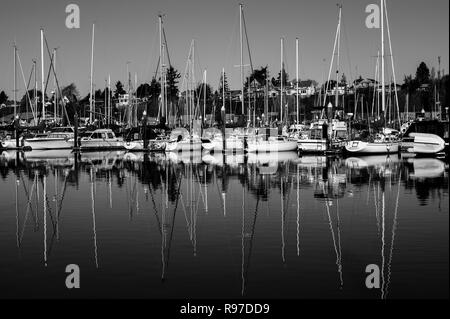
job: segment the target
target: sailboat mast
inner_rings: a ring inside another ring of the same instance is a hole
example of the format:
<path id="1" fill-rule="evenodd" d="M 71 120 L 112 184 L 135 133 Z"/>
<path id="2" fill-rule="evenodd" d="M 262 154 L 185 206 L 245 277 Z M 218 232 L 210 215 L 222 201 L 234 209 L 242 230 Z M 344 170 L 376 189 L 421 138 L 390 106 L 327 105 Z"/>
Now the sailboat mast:
<path id="1" fill-rule="evenodd" d="M 104 115 L 105 123 L 103 124 L 107 125 L 108 123 L 108 108 L 108 98 L 106 94 L 107 94 L 108 82 L 108 80 L 109 79 L 105 78 L 104 95 Z"/>
<path id="2" fill-rule="evenodd" d="M 296 38 L 296 83 L 296 104 L 297 124 L 301 123 L 300 122 L 299 111 L 299 40 L 300 39 Z"/>
<path id="3" fill-rule="evenodd" d="M 193 119 L 194 120 L 195 119 L 196 107 L 195 94 L 196 96 L 195 79 L 195 40 L 193 40 L 193 58 L 191 67 L 192 69 L 192 87 L 193 91 L 192 98 L 192 107 L 193 107 L 191 111 L 191 121 L 190 119 L 191 126 L 190 131 L 192 136 Z"/>
<path id="4" fill-rule="evenodd" d="M 225 116 L 226 115 L 225 98 L 225 68 L 223 68 L 222 73 L 222 90 L 223 98 L 222 96 L 223 102 L 223 108 L 225 112 Z"/>
<path id="5" fill-rule="evenodd" d="M 45 120 L 45 94 L 44 89 L 45 91 L 44 76 L 44 30 L 41 28 L 41 73 L 41 79 L 42 99 L 42 120 Z"/>
<path id="6" fill-rule="evenodd" d="M 134 126 L 137 126 L 137 105 L 138 107 L 137 102 L 137 72 L 135 72 L 134 85 L 134 97 L 133 95 L 134 101 L 134 109 L 133 107 L 134 115 L 133 120 L 134 122 Z"/>
<path id="7" fill-rule="evenodd" d="M 13 91 L 14 99 L 14 106 L 13 104 L 14 110 L 14 119 L 16 119 L 17 113 L 17 102 L 16 104 L 17 98 L 17 91 L 16 93 L 17 87 L 17 83 L 16 70 L 17 64 L 16 60 L 17 54 L 17 47 L 15 42 L 13 47 L 14 51 L 14 87 Z"/>
<path id="8" fill-rule="evenodd" d="M 339 20 L 338 24 L 337 45 L 337 57 L 336 76 L 336 83 L 335 102 L 335 106 L 337 109 L 339 102 L 339 78 L 340 58 L 340 51 L 341 23 L 342 9 L 342 5 L 338 5 L 339 7 Z M 334 113 L 333 111 L 332 118 L 334 117 Z"/>
<path id="9" fill-rule="evenodd" d="M 160 49 L 159 53 L 160 65 L 159 63 L 160 71 L 160 77 L 161 85 L 160 83 L 161 91 L 161 109 L 162 117 L 166 118 L 165 111 L 165 87 L 163 77 L 163 63 L 164 63 L 163 58 L 163 54 L 162 33 L 162 15 L 158 15 L 159 21 L 159 45 Z"/>
<path id="10" fill-rule="evenodd" d="M 168 124 L 168 111 L 167 104 L 168 106 L 167 99 L 167 90 L 168 92 L 167 83 L 167 69 L 165 68 L 165 64 L 164 64 L 163 74 L 164 98 L 164 110 L 165 124 Z M 163 52 L 162 59 L 164 62 L 165 63 L 166 53 L 166 46 L 164 42 L 162 48 Z"/>
<path id="11" fill-rule="evenodd" d="M 396 76 L 394 59 L 394 55 L 392 49 L 392 44 L 390 31 L 389 20 L 387 10 L 386 0 L 383 0 L 384 4 L 384 8 L 386 19 L 387 27 L 387 31 L 389 43 L 389 47 L 391 58 L 392 69 L 394 85 L 396 86 Z M 399 106 L 399 102 L 397 89 L 395 86 L 395 98 L 397 114 L 398 117 L 399 127 L 401 127 L 400 111 Z"/>
<path id="12" fill-rule="evenodd" d="M 283 111 L 284 107 L 283 102 L 283 89 L 284 91 L 283 82 L 284 78 L 283 77 L 283 56 L 284 52 L 283 54 L 284 39 L 282 37 L 281 39 L 281 61 L 280 82 L 280 101 L 281 117 L 281 121 L 283 124 Z"/>
<path id="13" fill-rule="evenodd" d="M 108 77 L 108 100 L 107 98 L 108 110 L 107 123 L 110 124 L 111 124 L 111 114 L 112 116 L 111 107 L 111 96 L 110 92 L 111 88 L 111 78 L 109 74 Z"/>
<path id="14" fill-rule="evenodd" d="M 127 69 L 127 75 L 126 73 L 127 79 L 127 89 L 128 99 L 126 112 L 124 116 L 125 117 L 126 115 L 127 124 L 129 127 L 130 123 L 130 112 L 131 104 L 132 104 L 130 92 L 131 82 L 130 77 L 129 66 L 130 62 L 128 61 L 126 65 Z"/>
<path id="15" fill-rule="evenodd" d="M 204 73 L 204 98 L 203 109 L 202 126 L 203 128 L 203 123 L 205 122 L 206 114 L 206 103 L 207 91 L 206 93 L 207 87 L 207 71 L 205 68 Z"/>
<path id="16" fill-rule="evenodd" d="M 34 81 L 34 110 L 35 110 L 34 114 L 37 114 L 38 112 L 38 108 L 37 91 L 38 84 L 37 79 L 37 70 L 36 61 L 37 60 L 33 59 Z M 35 125 L 37 123 L 36 120 L 36 116 L 34 116 Z"/>
<path id="17" fill-rule="evenodd" d="M 91 53 L 91 60 L 90 79 L 90 122 L 92 125 L 94 118 L 94 109 L 93 104 L 94 100 L 93 93 L 93 71 L 94 55 L 94 51 L 95 31 L 95 24 L 93 24 L 92 29 L 92 34 Z"/>
<path id="18" fill-rule="evenodd" d="M 382 112 L 385 119 L 385 100 L 386 96 L 385 87 L 385 52 L 384 31 L 384 0 L 381 0 L 381 65 L 382 63 L 381 68 L 382 88 Z"/>
<path id="19" fill-rule="evenodd" d="M 242 23 L 242 19 L 243 3 L 239 5 L 240 8 L 240 12 L 239 10 L 240 16 L 240 74 L 241 84 L 242 104 L 242 115 L 245 115 L 244 109 L 245 105 L 244 92 L 244 81 L 243 62 L 243 38 Z"/>
<path id="20" fill-rule="evenodd" d="M 54 106 L 54 121 L 56 124 L 57 119 L 57 115 L 58 99 L 57 87 L 56 78 L 56 47 L 53 51 L 53 69 L 55 73 L 54 82 L 55 93 Z"/>

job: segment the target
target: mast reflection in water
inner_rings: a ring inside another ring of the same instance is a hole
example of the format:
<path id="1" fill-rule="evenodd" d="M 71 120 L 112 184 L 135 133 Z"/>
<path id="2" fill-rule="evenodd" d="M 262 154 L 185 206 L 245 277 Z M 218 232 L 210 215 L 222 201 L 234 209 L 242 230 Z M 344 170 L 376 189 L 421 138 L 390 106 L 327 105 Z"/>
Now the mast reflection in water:
<path id="1" fill-rule="evenodd" d="M 69 151 L 24 153 L 4 152 L 0 160 L 0 251 L 1 298 L 31 297 L 205 298 L 362 298 L 379 299 L 420 297 L 425 298 L 448 297 L 448 164 L 438 159 L 404 159 L 382 156 L 355 158 L 299 157 L 295 154 L 232 156 L 193 154 L 183 156 L 175 154 L 156 154 L 150 155 L 115 152 L 73 154 Z M 74 292 L 65 288 L 65 266 L 76 263 L 81 269 L 81 289 Z M 369 263 L 379 265 L 381 273 L 381 290 L 369 290 L 365 287 L 366 267 Z"/>

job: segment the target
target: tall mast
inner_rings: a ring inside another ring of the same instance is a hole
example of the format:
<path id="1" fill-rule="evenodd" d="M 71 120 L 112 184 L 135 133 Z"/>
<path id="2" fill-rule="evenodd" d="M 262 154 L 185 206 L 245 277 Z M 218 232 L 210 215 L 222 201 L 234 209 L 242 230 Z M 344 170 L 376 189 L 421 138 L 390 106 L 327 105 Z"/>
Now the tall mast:
<path id="1" fill-rule="evenodd" d="M 127 70 L 128 88 L 127 90 L 128 98 L 127 117 L 128 125 L 131 126 L 131 110 L 133 103 L 131 93 L 131 74 L 129 70 L 129 61 L 127 64 Z"/>
<path id="2" fill-rule="evenodd" d="M 111 96 L 110 92 L 111 88 L 111 82 L 110 75 L 108 75 L 108 97 L 107 102 L 108 100 L 108 110 L 107 123 L 110 124 L 111 124 L 111 114 L 112 116 L 111 107 Z"/>
<path id="3" fill-rule="evenodd" d="M 159 20 L 159 35 L 160 53 L 159 51 L 160 57 L 160 73 L 161 85 L 160 83 L 161 91 L 161 109 L 162 115 L 165 119 L 166 116 L 165 111 L 165 85 L 163 71 L 163 62 L 164 64 L 163 57 L 163 53 L 162 32 L 162 16 L 161 14 L 158 16 Z"/>
<path id="4" fill-rule="evenodd" d="M 137 126 L 137 109 L 138 105 L 137 96 L 137 72 L 135 72 L 134 87 L 134 94 L 133 99 L 134 97 L 134 107 L 133 109 L 134 113 L 134 117 L 133 119 L 134 123 L 133 125 Z"/>
<path id="5" fill-rule="evenodd" d="M 44 89 L 45 91 L 44 76 L 44 30 L 41 28 L 41 73 L 41 79 L 42 99 L 42 119 L 45 120 L 45 94 Z"/>
<path id="6" fill-rule="evenodd" d="M 245 105 L 244 92 L 244 81 L 243 62 L 243 40 L 242 23 L 242 19 L 243 3 L 239 5 L 240 8 L 240 12 L 239 10 L 240 16 L 240 76 L 241 84 L 242 104 L 242 115 L 245 115 L 244 110 Z"/>
<path id="7" fill-rule="evenodd" d="M 299 40 L 300 39 L 296 38 L 296 83 L 296 105 L 297 123 L 298 125 L 300 121 L 299 112 Z"/>
<path id="8" fill-rule="evenodd" d="M 38 107 L 37 90 L 38 85 L 37 78 L 37 70 L 36 61 L 37 60 L 33 59 L 34 78 L 34 102 L 35 114 L 39 113 L 38 112 Z M 35 122 L 36 125 L 36 118 L 34 118 Z"/>
<path id="9" fill-rule="evenodd" d="M 381 0 L 381 65 L 382 89 L 382 112 L 385 119 L 385 99 L 386 95 L 385 88 L 385 49 L 384 44 L 385 46 L 384 39 L 384 0 Z"/>
<path id="10" fill-rule="evenodd" d="M 281 117 L 281 121 L 283 124 L 283 111 L 284 107 L 283 102 L 283 89 L 284 91 L 283 82 L 283 60 L 283 52 L 284 40 L 285 39 L 281 38 L 281 62 L 280 81 L 281 86 L 280 91 L 280 101 Z"/>
<path id="11" fill-rule="evenodd" d="M 204 73 L 204 97 L 203 112 L 202 123 L 202 128 L 205 121 L 206 115 L 206 105 L 207 91 L 206 93 L 207 87 L 207 71 L 205 68 Z"/>
<path id="12" fill-rule="evenodd" d="M 108 100 L 107 93 L 108 84 L 108 80 L 109 79 L 105 78 L 104 96 L 104 114 L 105 122 L 104 124 L 108 125 L 108 113 L 107 104 Z"/>
<path id="13" fill-rule="evenodd" d="M 57 119 L 58 101 L 58 95 L 57 91 L 58 91 L 57 87 L 56 78 L 56 48 L 54 48 L 53 53 L 53 69 L 55 73 L 54 82 L 55 93 L 54 106 L 54 118 L 55 124 Z"/>
<path id="14" fill-rule="evenodd" d="M 441 58 L 439 55 L 438 60 L 438 77 L 437 94 L 437 101 L 439 109 L 440 119 L 441 121 L 442 119 L 442 111 L 441 113 L 442 107 L 441 109 L 440 95 L 441 77 Z"/>
<path id="15" fill-rule="evenodd" d="M 338 40 L 340 29 L 341 9 L 340 5 L 338 5 L 339 7 L 339 18 L 338 25 L 337 25 L 335 38 L 331 60 L 329 71 L 324 94 L 325 96 L 323 103 L 323 107 L 325 107 L 327 103 L 327 98 L 326 98 L 330 85 L 331 75 L 334 63 L 334 60 L 336 52 L 336 48 Z M 334 113 L 334 109 L 335 105 L 333 105 L 330 103 L 328 104 L 331 104 L 331 114 Z M 327 110 L 328 114 L 329 110 Z M 328 117 L 330 117 L 329 114 Z M 331 119 L 332 117 L 332 115 L 331 115 Z"/>
<path id="16" fill-rule="evenodd" d="M 16 118 L 17 114 L 17 103 L 16 105 L 17 97 L 17 91 L 16 93 L 17 88 L 16 69 L 17 64 L 16 60 L 17 54 L 17 47 L 15 41 L 13 46 L 14 52 L 14 87 L 13 91 L 14 99 L 14 106 L 13 104 L 14 110 L 14 119 Z"/>
<path id="17" fill-rule="evenodd" d="M 224 111 L 225 117 L 224 121 L 226 122 L 226 112 L 225 95 L 225 68 L 223 68 L 222 73 L 222 91 L 223 98 L 222 96 L 223 102 L 223 106 L 222 106 Z M 226 136 L 222 137 L 225 138 L 225 137 Z M 225 126 L 225 123 L 224 124 Z"/>
<path id="18" fill-rule="evenodd" d="M 335 102 L 335 106 L 337 109 L 339 102 L 339 78 L 340 58 L 340 41 L 341 25 L 342 5 L 338 5 L 339 9 L 339 17 L 338 28 L 337 53 L 337 57 L 336 76 L 336 83 Z M 332 114 L 332 119 L 334 116 L 334 111 Z"/>
<path id="19" fill-rule="evenodd" d="M 394 60 L 394 55 L 392 49 L 392 44 L 390 31 L 389 20 L 387 10 L 386 0 L 383 0 L 384 6 L 384 10 L 386 18 L 387 27 L 387 31 L 389 43 L 389 47 L 391 59 L 391 63 L 393 76 L 394 85 L 396 85 L 396 76 Z M 398 94 L 396 86 L 394 92 L 395 93 L 395 97 L 396 107 L 399 125 L 400 128 L 401 126 L 400 113 L 398 95 Z"/>
<path id="20" fill-rule="evenodd" d="M 193 52 L 191 70 L 192 68 L 192 87 L 193 91 L 192 98 L 192 107 L 193 107 L 191 111 L 191 122 L 190 120 L 191 126 L 191 133 L 192 135 L 192 130 L 193 120 L 195 119 L 196 107 L 195 94 L 196 96 L 196 89 L 195 84 L 196 86 L 195 79 L 195 39 L 193 39 Z"/>
<path id="21" fill-rule="evenodd" d="M 94 55 L 94 51 L 95 31 L 95 24 L 93 24 L 92 29 L 92 35 L 91 54 L 91 60 L 90 79 L 90 115 L 89 117 L 91 125 L 93 123 L 94 115 L 94 111 L 93 104 L 95 96 L 94 98 L 93 94 L 93 71 Z"/>
<path id="22" fill-rule="evenodd" d="M 164 92 L 164 114 L 166 121 L 165 119 L 165 124 L 168 124 L 168 113 L 167 104 L 168 106 L 167 99 L 167 90 L 168 92 L 167 83 L 167 70 L 164 63 L 163 67 L 164 67 L 163 77 L 164 81 L 163 80 Z M 163 60 L 165 64 L 166 54 L 166 46 L 164 42 L 163 45 Z"/>

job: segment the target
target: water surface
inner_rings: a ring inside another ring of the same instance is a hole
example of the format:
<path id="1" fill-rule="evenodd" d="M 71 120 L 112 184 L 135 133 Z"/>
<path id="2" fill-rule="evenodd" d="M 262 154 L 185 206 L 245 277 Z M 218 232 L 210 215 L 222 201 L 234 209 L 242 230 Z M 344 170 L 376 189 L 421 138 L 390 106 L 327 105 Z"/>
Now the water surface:
<path id="1" fill-rule="evenodd" d="M 115 152 L 73 154 L 69 152 L 3 152 L 0 162 L 0 298 L 273 298 L 306 299 L 365 298 L 369 299 L 426 298 L 448 298 L 448 231 L 449 193 L 448 164 L 438 159 L 420 159 L 379 156 L 356 158 L 299 157 L 295 154 L 234 156 L 191 154 L 150 155 Z M 78 264 L 81 270 L 81 289 L 69 291 L 65 285 L 67 264 Z M 367 290 L 365 267 L 370 264 L 379 265 L 381 272 L 381 290 Z"/>

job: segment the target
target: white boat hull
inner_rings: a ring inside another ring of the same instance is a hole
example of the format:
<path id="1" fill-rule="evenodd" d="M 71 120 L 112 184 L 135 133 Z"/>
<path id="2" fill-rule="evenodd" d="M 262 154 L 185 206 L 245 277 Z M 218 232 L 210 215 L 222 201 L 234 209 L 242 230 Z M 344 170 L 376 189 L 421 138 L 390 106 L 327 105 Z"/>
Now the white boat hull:
<path id="1" fill-rule="evenodd" d="M 399 143 L 395 142 L 384 142 L 374 143 L 359 141 L 349 141 L 345 147 L 346 151 L 351 154 L 394 154 L 399 152 Z"/>
<path id="2" fill-rule="evenodd" d="M 306 153 L 322 153 L 326 151 L 327 149 L 327 141 L 325 140 L 312 140 L 306 139 L 304 140 L 298 140 L 298 148 L 301 152 Z"/>
<path id="3" fill-rule="evenodd" d="M 445 147 L 445 141 L 440 137 L 436 135 L 430 134 L 417 133 L 413 133 L 409 135 L 414 138 L 414 142 L 412 148 L 408 148 L 408 153 L 414 153 L 420 155 L 432 155 L 437 154 L 444 151 Z"/>
<path id="4" fill-rule="evenodd" d="M 12 150 L 17 149 L 16 144 L 16 140 L 14 139 L 6 139 L 1 142 L 1 144 L 2 148 L 8 150 Z M 23 143 L 22 138 L 19 141 L 19 148 L 21 148 Z"/>
<path id="5" fill-rule="evenodd" d="M 73 143 L 69 143 L 69 139 L 59 138 L 32 138 L 30 139 L 25 139 L 24 141 L 24 145 L 25 147 L 29 147 L 33 150 L 51 150 L 66 149 L 70 149 L 73 147 Z"/>
<path id="6" fill-rule="evenodd" d="M 296 141 L 280 141 L 278 140 L 272 141 L 249 141 L 247 151 L 250 153 L 260 153 L 283 152 L 292 152 L 298 150 L 298 146 Z"/>
<path id="7" fill-rule="evenodd" d="M 226 140 L 226 151 L 235 152 L 243 152 L 244 150 L 244 141 L 241 139 L 234 138 L 230 138 Z M 203 150 L 204 149 L 208 151 L 221 152 L 223 151 L 223 140 L 221 139 L 214 139 L 209 142 L 206 142 L 202 143 Z"/>
<path id="8" fill-rule="evenodd" d="M 123 141 L 118 139 L 116 140 L 84 140 L 82 139 L 80 143 L 80 149 L 83 150 L 99 150 L 103 149 L 107 150 L 116 149 L 123 149 L 124 147 L 124 143 Z"/>

